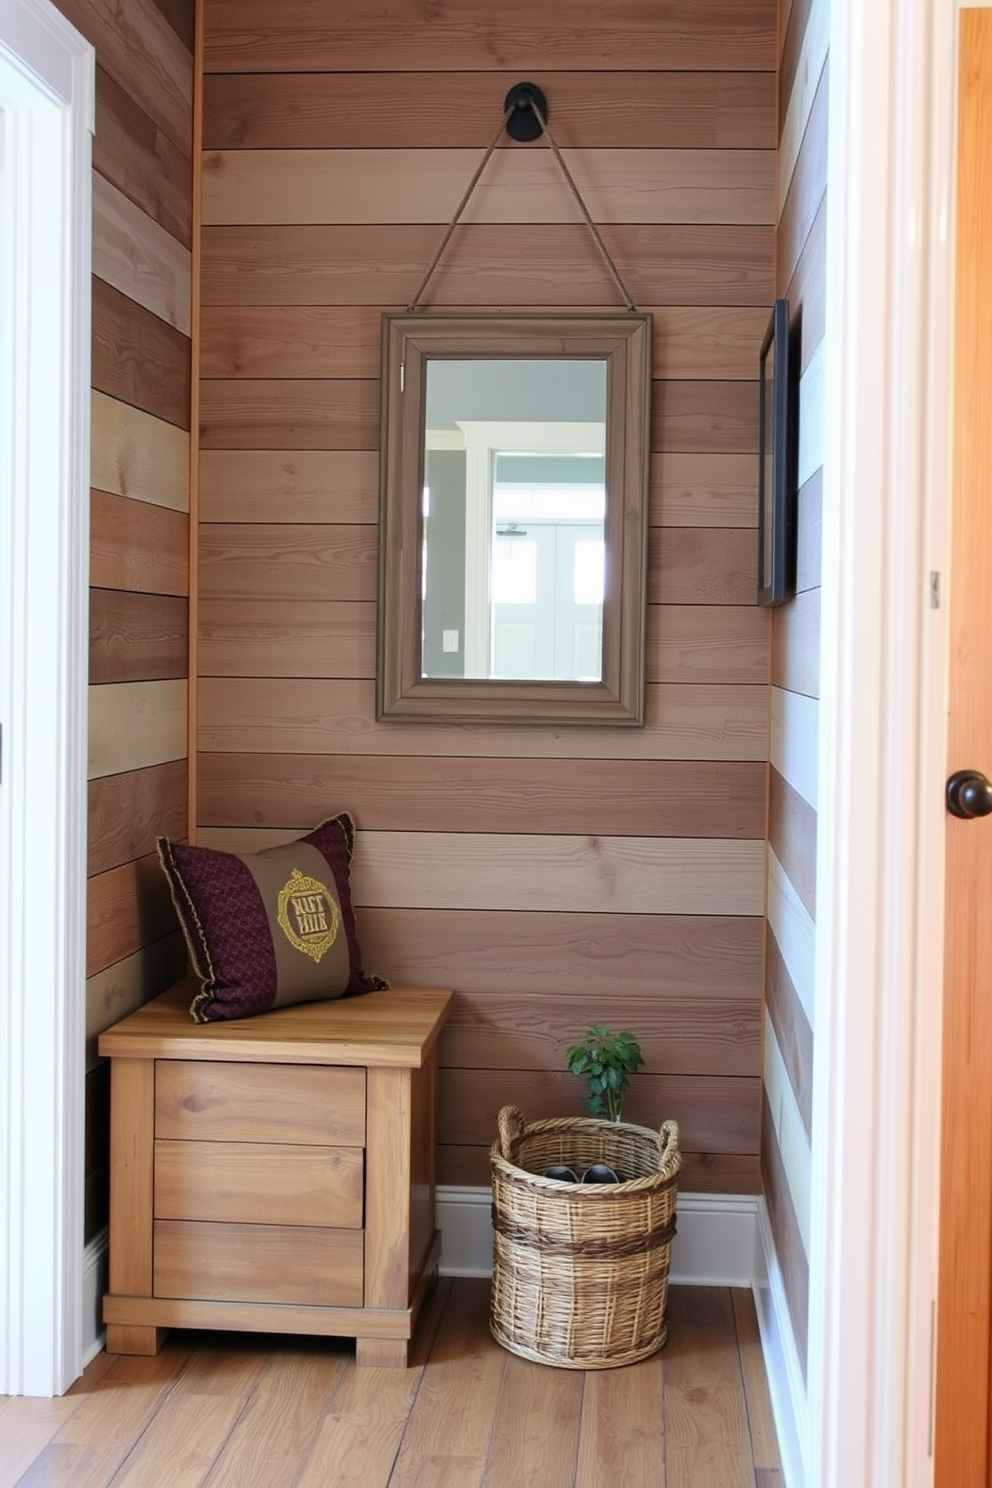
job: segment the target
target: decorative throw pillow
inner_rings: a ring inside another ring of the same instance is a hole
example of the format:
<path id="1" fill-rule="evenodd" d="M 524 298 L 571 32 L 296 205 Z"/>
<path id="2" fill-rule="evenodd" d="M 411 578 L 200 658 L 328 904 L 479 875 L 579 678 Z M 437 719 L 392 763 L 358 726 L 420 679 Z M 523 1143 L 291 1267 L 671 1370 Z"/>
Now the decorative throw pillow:
<path id="1" fill-rule="evenodd" d="M 328 819 L 299 841 L 255 853 L 234 853 L 158 839 L 159 856 L 201 988 L 190 1007 L 194 1022 L 205 1022 L 246 1017 L 298 1002 L 331 999 L 389 986 L 383 979 L 363 973 L 350 892 L 350 869 L 355 829 L 350 815 L 343 813 Z"/>

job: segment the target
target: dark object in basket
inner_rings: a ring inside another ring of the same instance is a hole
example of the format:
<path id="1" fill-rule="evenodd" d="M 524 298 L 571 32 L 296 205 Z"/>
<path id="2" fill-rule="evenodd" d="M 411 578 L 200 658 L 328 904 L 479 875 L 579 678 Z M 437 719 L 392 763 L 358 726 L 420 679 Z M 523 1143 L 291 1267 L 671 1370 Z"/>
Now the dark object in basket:
<path id="1" fill-rule="evenodd" d="M 625 1123 L 582 1118 L 547 1120 L 527 1126 L 518 1108 L 506 1107 L 498 1113 L 499 1138 L 490 1151 L 493 1188 L 494 1262 L 491 1302 L 491 1330 L 498 1341 L 510 1351 L 535 1361 L 571 1368 L 608 1368 L 634 1362 L 658 1350 L 665 1341 L 668 1278 L 680 1163 L 677 1124 L 667 1121 L 659 1132 Z M 558 1165 L 579 1174 L 599 1162 L 626 1176 L 618 1183 L 572 1183 L 545 1176 L 547 1170 Z"/>

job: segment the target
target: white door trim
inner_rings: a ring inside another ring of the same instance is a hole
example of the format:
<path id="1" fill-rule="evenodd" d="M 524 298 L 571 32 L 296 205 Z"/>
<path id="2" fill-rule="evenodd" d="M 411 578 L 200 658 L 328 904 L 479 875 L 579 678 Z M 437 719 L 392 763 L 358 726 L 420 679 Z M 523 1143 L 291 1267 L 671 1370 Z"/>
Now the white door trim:
<path id="1" fill-rule="evenodd" d="M 85 961 L 91 214 L 91 140 L 94 124 L 94 52 L 48 0 L 5 0 L 0 13 L 0 635 L 0 718 L 3 724 L 2 784 L 0 788 L 0 1133 L 0 1393 L 48 1395 L 62 1393 L 81 1370 Z"/>
<path id="2" fill-rule="evenodd" d="M 933 1480 L 929 1451 L 931 1308 L 936 1252 L 943 848 L 943 733 L 946 674 L 944 611 L 930 608 L 929 574 L 944 567 L 947 506 L 950 262 L 947 242 L 952 171 L 955 0 L 833 0 L 831 15 L 820 738 L 810 1312 L 804 1477 L 810 1488 L 923 1488 Z"/>

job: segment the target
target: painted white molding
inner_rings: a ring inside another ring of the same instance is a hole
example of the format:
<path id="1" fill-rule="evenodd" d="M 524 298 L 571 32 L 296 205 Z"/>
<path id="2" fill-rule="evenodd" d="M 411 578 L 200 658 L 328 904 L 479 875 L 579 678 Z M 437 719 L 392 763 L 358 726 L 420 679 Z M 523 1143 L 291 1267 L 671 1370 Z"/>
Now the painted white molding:
<path id="1" fill-rule="evenodd" d="M 4 726 L 0 791 L 0 1155 L 0 1328 L 0 1394 L 54 1395 L 63 1392 L 82 1369 L 83 1114 L 86 837 L 86 698 L 88 607 L 91 160 L 95 75 L 93 50 L 48 0 L 6 0 L 0 13 L 0 473 L 0 717 Z"/>
<path id="2" fill-rule="evenodd" d="M 807 1479 L 804 1455 L 807 1445 L 807 1414 L 806 1391 L 765 1201 L 763 1197 L 758 1200 L 756 1220 L 758 1239 L 753 1289 L 763 1354 L 780 1454 L 785 1488 L 806 1488 Z"/>
<path id="3" fill-rule="evenodd" d="M 757 1196 L 679 1193 L 677 1201 L 677 1233 L 672 1244 L 670 1281 L 674 1284 L 721 1285 L 751 1288 L 754 1279 L 757 1238 Z M 441 1275 L 460 1277 L 489 1277 L 492 1272 L 492 1194 L 490 1186 L 439 1186 L 437 1193 L 437 1224 L 442 1236 L 440 1264 Z"/>
<path id="4" fill-rule="evenodd" d="M 806 1478 L 816 1488 L 927 1488 L 933 1477 L 925 1439 L 931 1317 L 925 1298 L 935 1270 L 935 1144 L 939 1126 L 939 1023 L 933 963 L 943 891 L 942 829 L 932 824 L 944 783 L 935 753 L 924 747 L 942 710 L 944 615 L 928 610 L 929 538 L 947 508 L 946 480 L 928 443 L 945 409 L 949 384 L 946 336 L 934 338 L 932 309 L 938 259 L 936 195 L 948 178 L 950 133 L 934 118 L 935 82 L 952 55 L 955 5 L 942 0 L 835 0 L 831 12 L 827 246 L 821 646 L 821 748 L 818 822 L 816 971 Z"/>
<path id="5" fill-rule="evenodd" d="M 109 1231 L 106 1226 L 85 1248 L 83 1262 L 82 1345 L 82 1364 L 84 1368 L 104 1348 L 106 1332 L 102 1318 L 103 1298 L 109 1290 Z"/>

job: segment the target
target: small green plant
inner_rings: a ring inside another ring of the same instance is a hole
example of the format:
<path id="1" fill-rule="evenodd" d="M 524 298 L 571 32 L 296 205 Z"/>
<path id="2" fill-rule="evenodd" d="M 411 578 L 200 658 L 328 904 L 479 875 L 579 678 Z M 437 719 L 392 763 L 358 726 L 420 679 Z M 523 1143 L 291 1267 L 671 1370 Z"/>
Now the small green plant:
<path id="1" fill-rule="evenodd" d="M 592 1115 L 615 1121 L 621 1121 L 623 1099 L 630 1083 L 630 1078 L 644 1062 L 639 1044 L 632 1034 L 626 1031 L 615 1034 L 602 1024 L 587 1028 L 583 1042 L 569 1048 L 566 1055 L 567 1067 L 574 1075 L 585 1078 L 587 1087 L 586 1104 Z"/>

